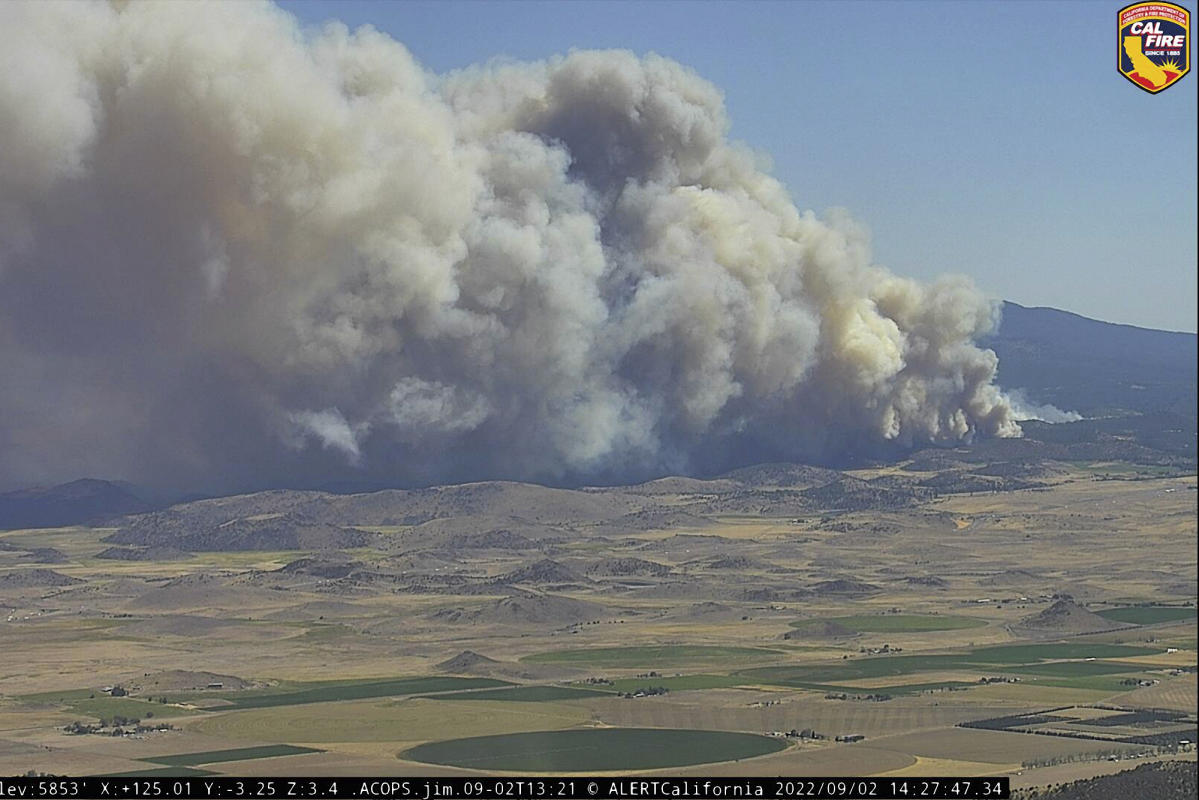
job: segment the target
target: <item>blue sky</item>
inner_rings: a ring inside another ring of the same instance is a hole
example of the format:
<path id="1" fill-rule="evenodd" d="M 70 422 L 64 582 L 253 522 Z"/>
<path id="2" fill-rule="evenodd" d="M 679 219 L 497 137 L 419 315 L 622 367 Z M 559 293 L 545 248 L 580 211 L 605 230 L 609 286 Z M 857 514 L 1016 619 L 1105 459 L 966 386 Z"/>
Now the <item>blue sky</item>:
<path id="1" fill-rule="evenodd" d="M 1109 321 L 1195 332 L 1196 328 L 1196 73 L 1156 96 L 1137 89 L 1116 72 L 1116 14 L 1121 2 L 632 2 L 482 2 L 329 2 L 298 0 L 280 4 L 308 24 L 336 18 L 353 27 L 369 23 L 404 43 L 427 68 L 440 73 L 498 57 L 536 60 L 576 48 L 618 48 L 659 53 L 687 64 L 722 89 L 733 123 L 732 136 L 767 154 L 800 208 L 846 208 L 872 231 L 876 261 L 899 273 L 926 278 L 944 272 L 968 273 L 990 294 L 1027 305 L 1051 305 Z"/>

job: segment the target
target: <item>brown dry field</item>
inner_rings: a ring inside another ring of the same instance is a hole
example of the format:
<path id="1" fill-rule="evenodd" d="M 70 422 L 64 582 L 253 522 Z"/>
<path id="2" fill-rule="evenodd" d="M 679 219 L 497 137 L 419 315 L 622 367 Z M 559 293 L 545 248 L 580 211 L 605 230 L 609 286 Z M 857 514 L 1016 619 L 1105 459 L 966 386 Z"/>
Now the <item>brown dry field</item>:
<path id="1" fill-rule="evenodd" d="M 1107 760 L 1072 762 L 1027 771 L 1021 770 L 1009 775 L 1010 785 L 1013 790 L 1067 783 L 1116 773 L 1132 769 L 1151 760 L 1181 760 L 1194 762 L 1196 757 L 1194 751 L 1186 754 L 1144 757 L 1134 757 L 1113 762 Z"/>
<path id="2" fill-rule="evenodd" d="M 1006 706 L 988 706 L 942 699 L 935 705 L 923 697 L 906 697 L 882 703 L 825 700 L 821 695 L 811 693 L 785 700 L 778 705 L 760 708 L 710 703 L 705 693 L 681 693 L 673 699 L 648 698 L 634 702 L 616 699 L 587 701 L 597 718 L 605 724 L 616 727 L 680 728 L 752 731 L 783 731 L 808 727 L 832 737 L 844 734 L 859 733 L 872 738 L 897 730 L 916 730 L 950 727 L 962 721 L 1003 715 L 1010 712 Z"/>
<path id="3" fill-rule="evenodd" d="M 1111 702 L 1124 706 L 1144 708 L 1160 708 L 1184 711 L 1194 711 L 1199 705 L 1199 693 L 1197 689 L 1197 675 L 1192 673 L 1167 679 L 1155 686 L 1137 689 L 1132 692 L 1114 697 Z"/>
<path id="4" fill-rule="evenodd" d="M 869 741 L 872 748 L 892 750 L 924 757 L 989 763 L 1005 767 L 1018 767 L 1022 761 L 1038 758 L 1049 758 L 1115 751 L 1134 752 L 1145 749 L 1141 746 L 1001 731 L 953 728 L 944 728 L 936 730 L 878 738 Z"/>
<path id="5" fill-rule="evenodd" d="M 689 776 L 717 776 L 740 777 L 761 776 L 772 777 L 795 776 L 854 776 L 863 774 L 864 765 L 868 764 L 874 773 L 896 770 L 911 765 L 916 760 L 912 756 L 891 751 L 876 750 L 865 744 L 824 746 L 808 744 L 790 748 L 777 754 L 737 762 L 661 771 L 654 773 Z"/>
<path id="6" fill-rule="evenodd" d="M 349 701 L 277 707 L 208 715 L 185 721 L 188 729 L 228 740 L 287 741 L 307 745 L 316 743 L 371 742 L 397 743 L 397 749 L 421 742 L 443 738 L 446 730 L 470 731 L 475 736 L 503 733 L 560 729 L 578 726 L 592 718 L 587 710 L 579 705 L 543 702 L 514 703 L 510 702 L 460 701 L 447 702 L 414 698 L 397 701 Z"/>
<path id="7" fill-rule="evenodd" d="M 938 758 L 922 756 L 914 756 L 914 763 L 907 767 L 882 774 L 888 776 L 922 776 L 937 775 L 961 777 L 987 777 L 1002 774 L 1002 770 L 997 769 L 997 765 L 993 763 L 953 759 Z"/>
<path id="8" fill-rule="evenodd" d="M 1101 482 L 1082 472 L 1060 475 L 1050 489 L 947 497 L 909 509 L 761 519 L 730 514 L 703 528 L 660 530 L 559 543 L 552 558 L 569 566 L 605 556 L 645 558 L 667 565 L 681 578 L 630 589 L 605 578 L 575 588 L 517 587 L 535 594 L 546 591 L 601 607 L 599 624 L 451 620 L 436 611 L 484 609 L 513 590 L 485 594 L 411 593 L 371 585 L 345 588 L 316 580 L 276 588 L 263 578 L 305 552 L 203 553 L 172 562 L 119 562 L 94 558 L 110 529 L 78 528 L 0 533 L 0 545 L 53 547 L 66 554 L 66 563 L 39 565 L 84 582 L 70 587 L 24 586 L 0 589 L 0 775 L 39 770 L 84 774 L 147 768 L 138 757 L 263 744 L 306 743 L 329 752 L 206 766 L 223 774 L 452 774 L 464 771 L 403 762 L 396 755 L 416 742 L 494 733 L 599 725 L 767 732 L 813 728 L 828 736 L 863 733 L 862 744 L 805 743 L 763 758 L 675 770 L 676 774 L 809 775 L 897 774 L 1022 772 L 1021 781 L 1108 768 L 1099 760 L 1024 771 L 1020 761 L 1055 754 L 1069 758 L 1112 748 L 1104 743 L 953 727 L 960 722 L 1074 704 L 1104 703 L 1195 711 L 1196 675 L 1170 676 L 1169 669 L 1196 665 L 1194 621 L 1080 636 L 1064 630 L 1044 640 L 1176 644 L 1181 651 L 1130 660 L 1162 682 L 1136 691 L 1021 684 L 978 685 L 963 692 L 901 696 L 884 703 L 826 700 L 822 692 L 745 682 L 748 687 L 682 691 L 651 699 L 591 698 L 522 703 L 373 699 L 202 714 L 169 720 L 183 730 L 136 738 L 63 735 L 61 726 L 88 716 L 56 701 L 30 702 L 23 695 L 127 684 L 165 670 L 200 670 L 268 682 L 439 675 L 438 663 L 468 649 L 502 662 L 490 674 L 510 681 L 542 685 L 594 677 L 633 677 L 642 667 L 520 662 L 524 656 L 564 649 L 671 645 L 770 648 L 763 662 L 684 658 L 655 664 L 664 675 L 702 673 L 726 675 L 761 663 L 796 666 L 864 658 L 860 650 L 885 644 L 915 655 L 1024 641 L 1012 627 L 1046 608 L 1061 591 L 1090 606 L 1194 600 L 1196 527 L 1195 477 Z M 838 639 L 783 639 L 794 620 L 891 611 L 982 618 L 987 626 L 949 631 L 869 633 Z M 870 584 L 877 589 L 859 594 L 816 593 L 796 599 L 746 600 L 737 595 L 744 586 L 808 586 L 839 578 Z M 861 688 L 941 680 L 975 681 L 989 667 L 840 681 Z M 494 577 L 527 563 L 527 556 L 490 551 L 462 554 L 463 570 Z M 747 557 L 750 566 L 730 570 L 707 566 L 712 552 Z M 395 546 L 347 553 L 368 564 L 385 563 Z M 11 552 L 0 548 L 0 577 L 24 568 Z M 202 574 L 212 579 L 164 589 L 165 580 Z M 709 618 L 691 608 L 707 600 L 727 608 Z M 403 539 L 406 528 L 377 528 L 386 541 Z M 930 585 L 907 581 L 910 576 L 934 577 Z M 680 533 L 721 540 L 682 539 Z"/>

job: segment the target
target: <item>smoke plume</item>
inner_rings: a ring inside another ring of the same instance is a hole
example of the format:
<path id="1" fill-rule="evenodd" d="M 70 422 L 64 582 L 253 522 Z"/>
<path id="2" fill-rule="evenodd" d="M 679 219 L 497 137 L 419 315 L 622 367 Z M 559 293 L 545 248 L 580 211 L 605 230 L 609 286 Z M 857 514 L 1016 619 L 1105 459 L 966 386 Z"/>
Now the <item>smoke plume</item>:
<path id="1" fill-rule="evenodd" d="M 537 63 L 497 62 L 442 76 L 426 72 L 402 45 L 371 28 L 305 30 L 283 10 L 267 4 L 0 2 L 0 483 L 12 485 L 96 475 L 163 484 L 225 488 L 369 479 L 394 484 L 491 478 L 570 482 L 710 470 L 756 458 L 838 460 L 848 454 L 1019 433 L 1009 402 L 992 383 L 997 358 L 972 342 L 995 325 L 995 307 L 962 277 L 920 284 L 873 266 L 866 234 L 846 216 L 803 213 L 746 148 L 730 142 L 720 90 L 673 60 L 621 51 L 579 52 Z"/>
<path id="2" fill-rule="evenodd" d="M 1059 424 L 1079 421 L 1085 418 L 1076 411 L 1063 410 L 1051 404 L 1039 404 L 1031 400 L 1024 389 L 1020 388 L 1008 389 L 1005 394 L 1012 409 L 1012 415 L 1018 421 L 1035 420 L 1053 424 Z"/>

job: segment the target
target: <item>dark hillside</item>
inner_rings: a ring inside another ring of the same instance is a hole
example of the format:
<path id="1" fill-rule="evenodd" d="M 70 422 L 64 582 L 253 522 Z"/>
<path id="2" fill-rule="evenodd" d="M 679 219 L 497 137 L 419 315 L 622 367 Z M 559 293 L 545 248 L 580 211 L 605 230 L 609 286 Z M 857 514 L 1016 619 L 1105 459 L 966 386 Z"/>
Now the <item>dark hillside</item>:
<path id="1" fill-rule="evenodd" d="M 47 488 L 31 488 L 0 494 L 0 529 L 54 527 L 101 522 L 116 516 L 149 511 L 151 506 L 120 483 L 94 479 L 83 479 Z"/>
<path id="2" fill-rule="evenodd" d="M 1195 334 L 1169 332 L 1103 322 L 1053 308 L 1030 308 L 1005 301 L 1000 331 L 980 344 L 992 348 L 999 357 L 999 384 L 1006 389 L 1026 388 L 1033 400 L 1091 416 L 1123 411 L 1154 412 L 1165 410 L 1194 417 L 1196 405 L 1197 338 Z"/>

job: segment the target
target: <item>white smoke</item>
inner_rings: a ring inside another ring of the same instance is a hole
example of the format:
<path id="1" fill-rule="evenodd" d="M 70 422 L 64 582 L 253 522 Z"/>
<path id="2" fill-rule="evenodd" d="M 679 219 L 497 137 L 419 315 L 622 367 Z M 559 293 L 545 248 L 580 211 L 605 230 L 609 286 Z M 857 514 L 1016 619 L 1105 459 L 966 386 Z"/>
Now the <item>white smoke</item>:
<path id="1" fill-rule="evenodd" d="M 0 386 L 0 482 L 22 482 L 96 474 L 204 485 L 316 481 L 345 470 L 393 482 L 494 477 L 569 480 L 715 468 L 752 457 L 830 459 L 887 446 L 1020 435 L 1010 403 L 993 385 L 996 357 L 972 343 L 995 326 L 996 308 L 962 277 L 920 284 L 873 266 L 866 234 L 842 213 L 823 220 L 800 210 L 746 148 L 727 141 L 728 124 L 719 90 L 672 60 L 620 51 L 580 52 L 532 64 L 496 63 L 438 77 L 423 70 L 402 45 L 371 28 L 304 30 L 280 8 L 259 3 L 6 3 L 0 4 L 0 370 L 9 377 Z"/>
<path id="2" fill-rule="evenodd" d="M 335 409 L 328 409 L 318 412 L 303 411 L 289 414 L 287 419 L 294 425 L 294 432 L 288 443 L 299 450 L 305 446 L 309 437 L 315 438 L 322 446 L 340 451 L 353 464 L 360 464 L 361 454 L 358 442 L 358 434 L 339 411 Z"/>
<path id="3" fill-rule="evenodd" d="M 1018 421 L 1035 420 L 1053 424 L 1079 421 L 1085 418 L 1080 413 L 1073 411 L 1064 411 L 1051 404 L 1039 404 L 1031 400 L 1023 388 L 1005 390 L 1005 394 L 1011 406 L 1013 418 Z"/>

